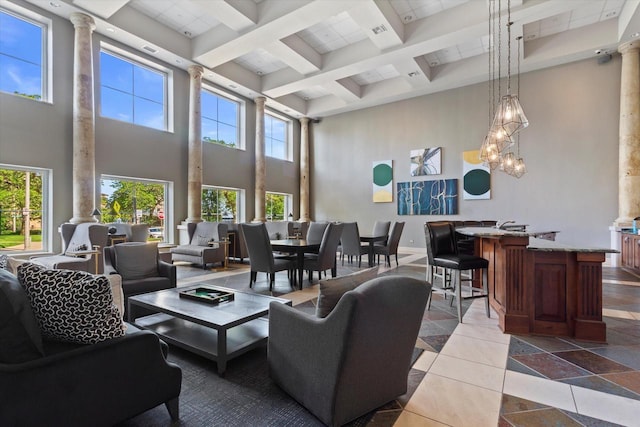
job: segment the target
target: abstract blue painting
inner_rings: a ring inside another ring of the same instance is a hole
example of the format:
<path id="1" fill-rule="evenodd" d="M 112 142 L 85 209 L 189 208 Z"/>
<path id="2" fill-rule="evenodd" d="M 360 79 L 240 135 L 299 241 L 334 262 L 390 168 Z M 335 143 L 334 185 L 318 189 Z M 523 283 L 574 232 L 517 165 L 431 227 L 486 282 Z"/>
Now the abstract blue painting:
<path id="1" fill-rule="evenodd" d="M 412 182 L 401 182 L 397 184 L 398 202 L 398 215 L 454 215 L 458 213 L 458 179 L 449 179 L 447 180 L 424 181 Z"/>

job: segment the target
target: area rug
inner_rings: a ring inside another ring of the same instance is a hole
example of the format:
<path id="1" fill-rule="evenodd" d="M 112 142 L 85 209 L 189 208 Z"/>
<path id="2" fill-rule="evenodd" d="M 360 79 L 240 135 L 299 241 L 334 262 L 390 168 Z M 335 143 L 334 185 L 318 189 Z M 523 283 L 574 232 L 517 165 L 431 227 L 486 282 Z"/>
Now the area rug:
<path id="1" fill-rule="evenodd" d="M 179 365 L 183 373 L 182 389 L 180 397 L 180 421 L 172 424 L 166 408 L 162 405 L 118 425 L 122 427 L 191 426 L 228 426 L 324 426 L 321 422 L 273 383 L 268 374 L 266 347 L 257 349 L 228 362 L 226 373 L 224 377 L 217 376 L 215 363 L 172 346 L 168 360 Z M 409 391 L 395 402 L 391 402 L 379 410 L 385 412 L 381 419 L 392 415 L 395 419 L 419 382 L 414 380 L 417 374 L 421 378 L 425 373 L 412 369 L 409 376 Z M 349 423 L 348 427 L 358 427 L 367 425 L 377 412 L 373 411 Z M 415 348 L 412 360 L 412 365 L 422 352 L 422 349 Z"/>

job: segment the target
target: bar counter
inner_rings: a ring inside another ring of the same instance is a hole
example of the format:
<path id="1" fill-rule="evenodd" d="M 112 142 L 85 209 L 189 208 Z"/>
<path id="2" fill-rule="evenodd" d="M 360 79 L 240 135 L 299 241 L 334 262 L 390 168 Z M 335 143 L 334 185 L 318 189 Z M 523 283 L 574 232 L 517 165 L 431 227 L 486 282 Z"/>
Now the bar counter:
<path id="1" fill-rule="evenodd" d="M 475 246 L 476 253 L 489 261 L 489 302 L 498 314 L 500 326 L 503 332 L 513 334 L 536 334 L 554 336 L 562 336 L 591 341 L 606 342 L 606 325 L 602 318 L 602 264 L 605 260 L 605 254 L 618 252 L 607 248 L 579 247 L 532 237 L 547 233 L 546 231 L 510 231 L 486 227 L 468 227 L 455 229 L 459 234 L 476 237 Z"/>

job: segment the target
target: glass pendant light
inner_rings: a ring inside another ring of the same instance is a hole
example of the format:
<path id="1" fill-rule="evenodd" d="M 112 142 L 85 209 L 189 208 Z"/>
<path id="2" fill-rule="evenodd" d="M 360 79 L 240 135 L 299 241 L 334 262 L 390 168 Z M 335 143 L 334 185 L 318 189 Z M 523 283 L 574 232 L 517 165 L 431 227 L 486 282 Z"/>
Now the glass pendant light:
<path id="1" fill-rule="evenodd" d="M 494 121 L 494 127 L 500 128 L 506 135 L 511 136 L 517 132 L 527 127 L 529 124 L 528 120 L 525 115 L 517 95 L 507 94 L 502 97 L 497 109 Z"/>

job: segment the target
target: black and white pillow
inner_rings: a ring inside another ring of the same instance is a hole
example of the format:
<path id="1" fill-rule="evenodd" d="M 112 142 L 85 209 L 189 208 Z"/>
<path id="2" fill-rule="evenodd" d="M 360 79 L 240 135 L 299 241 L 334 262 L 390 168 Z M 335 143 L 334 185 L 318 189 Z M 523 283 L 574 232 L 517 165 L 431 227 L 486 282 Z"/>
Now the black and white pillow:
<path id="1" fill-rule="evenodd" d="M 4 254 L 0 254 L 0 269 L 4 269 L 7 270 L 8 264 L 8 255 Z"/>
<path id="2" fill-rule="evenodd" d="M 110 284 L 106 276 L 97 276 L 81 271 L 50 269 L 31 263 L 25 263 L 18 267 L 18 279 L 26 292 L 43 336 L 48 339 L 83 344 L 93 344 L 107 339 L 123 336 L 125 328 L 118 310 L 114 302 Z"/>

